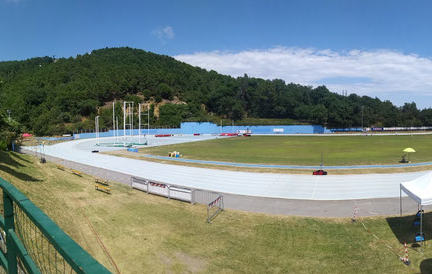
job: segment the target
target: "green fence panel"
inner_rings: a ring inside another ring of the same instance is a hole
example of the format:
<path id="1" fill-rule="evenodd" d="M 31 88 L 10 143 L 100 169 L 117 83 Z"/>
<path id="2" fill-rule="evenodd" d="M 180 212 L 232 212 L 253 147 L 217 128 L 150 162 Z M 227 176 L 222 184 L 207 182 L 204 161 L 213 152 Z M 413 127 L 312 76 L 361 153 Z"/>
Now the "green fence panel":
<path id="1" fill-rule="evenodd" d="M 62 230 L 43 212 L 24 195 L 4 179 L 0 178 L 0 188 L 3 192 L 3 204 L 0 209 L 4 216 L 0 216 L 0 263 L 8 273 L 17 273 L 17 268 L 25 269 L 24 273 L 110 273 L 107 269 L 98 262 L 74 241 Z"/>

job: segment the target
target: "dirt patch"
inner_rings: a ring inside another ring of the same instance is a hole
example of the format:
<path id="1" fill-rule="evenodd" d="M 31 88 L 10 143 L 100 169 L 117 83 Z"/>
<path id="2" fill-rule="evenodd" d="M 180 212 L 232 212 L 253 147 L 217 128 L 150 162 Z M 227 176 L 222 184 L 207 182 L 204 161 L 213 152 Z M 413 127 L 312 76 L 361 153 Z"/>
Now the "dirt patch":
<path id="1" fill-rule="evenodd" d="M 165 270 L 164 273 L 170 274 L 175 273 L 174 271 L 170 270 L 175 263 L 173 259 L 173 258 L 170 257 L 165 255 L 159 255 L 158 257 L 160 262 L 162 262 L 164 266 L 167 266 L 163 269 Z"/>
<path id="2" fill-rule="evenodd" d="M 186 265 L 188 272 L 194 273 L 198 273 L 202 271 L 207 267 L 208 263 L 203 259 L 189 255 L 189 254 L 177 252 L 175 255 L 182 263 Z"/>
<path id="3" fill-rule="evenodd" d="M 198 273 L 203 272 L 208 265 L 207 261 L 201 258 L 195 257 L 185 253 L 181 252 L 177 252 L 172 255 L 160 254 L 157 256 L 159 261 L 164 265 L 164 269 L 165 273 L 176 273 L 180 270 L 187 273 Z"/>

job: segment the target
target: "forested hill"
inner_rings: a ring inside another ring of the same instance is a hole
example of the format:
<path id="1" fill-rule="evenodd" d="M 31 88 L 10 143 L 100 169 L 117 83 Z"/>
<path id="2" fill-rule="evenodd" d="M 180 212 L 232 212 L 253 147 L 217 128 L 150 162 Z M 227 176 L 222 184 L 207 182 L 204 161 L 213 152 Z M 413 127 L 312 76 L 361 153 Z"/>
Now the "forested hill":
<path id="1" fill-rule="evenodd" d="M 111 111 L 108 104 L 113 101 L 132 100 L 136 102 L 151 103 L 151 117 L 153 125 L 175 126 L 184 120 L 204 121 L 216 117 L 238 120 L 246 117 L 253 118 L 288 118 L 307 123 L 322 124 L 331 127 L 348 127 L 361 125 L 361 108 L 364 107 L 364 126 L 411 126 L 432 125 L 432 109 L 418 110 L 413 102 L 398 108 L 388 101 L 383 101 L 365 96 L 361 97 L 354 94 L 343 96 L 330 92 L 324 85 L 314 88 L 277 80 L 265 80 L 246 76 L 235 78 L 188 65 L 170 57 L 130 48 L 107 48 L 94 51 L 90 54 L 79 55 L 75 58 L 65 58 L 55 59 L 48 57 L 30 59 L 23 61 L 0 62 L 0 109 L 4 114 L 6 109 L 12 109 L 12 117 L 24 126 L 38 134 L 57 134 L 80 128 L 92 127 L 94 115 L 101 115 L 101 127 L 111 127 Z M 120 115 L 120 102 L 116 107 L 116 113 Z"/>

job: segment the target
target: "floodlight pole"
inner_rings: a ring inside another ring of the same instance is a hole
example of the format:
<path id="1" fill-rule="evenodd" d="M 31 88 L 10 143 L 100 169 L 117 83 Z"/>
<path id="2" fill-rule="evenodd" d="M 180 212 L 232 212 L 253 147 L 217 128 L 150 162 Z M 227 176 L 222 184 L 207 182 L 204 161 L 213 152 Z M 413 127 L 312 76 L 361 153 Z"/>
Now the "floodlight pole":
<path id="1" fill-rule="evenodd" d="M 115 118 L 113 121 L 113 133 L 114 145 L 116 142 L 116 138 L 117 140 L 116 133 L 116 127 Z"/>
<path id="2" fill-rule="evenodd" d="M 139 139 L 138 143 L 142 144 L 141 143 L 141 103 L 140 102 L 138 106 L 139 112 L 139 116 L 138 114 L 139 118 L 138 116 L 139 120 Z"/>
<path id="3" fill-rule="evenodd" d="M 124 139 L 123 137 L 124 141 L 123 139 L 124 143 L 124 146 L 126 146 L 126 102 L 124 101 L 123 113 L 124 119 L 124 124 L 123 122 L 124 130 Z"/>
<path id="4" fill-rule="evenodd" d="M 134 134 L 133 131 L 133 119 L 134 111 L 133 113 L 134 106 L 133 108 L 134 104 L 132 101 L 132 109 L 128 109 L 130 110 L 129 114 L 131 127 L 130 125 L 130 135 L 132 138 Z M 133 143 L 133 138 L 132 141 Z"/>
<path id="5" fill-rule="evenodd" d="M 361 107 L 362 113 L 362 133 L 364 130 L 364 106 Z"/>
<path id="6" fill-rule="evenodd" d="M 118 122 L 118 115 L 116 118 L 116 137 L 115 142 L 117 142 L 119 137 L 119 134 L 118 129 L 119 131 Z"/>
<path id="7" fill-rule="evenodd" d="M 112 116 L 113 120 L 112 119 L 113 125 L 114 135 L 115 133 L 115 104 L 113 101 L 113 112 Z"/>
<path id="8" fill-rule="evenodd" d="M 95 119 L 95 125 L 96 137 L 98 147 L 100 145 L 99 140 L 99 117 L 101 116 L 96 116 Z"/>

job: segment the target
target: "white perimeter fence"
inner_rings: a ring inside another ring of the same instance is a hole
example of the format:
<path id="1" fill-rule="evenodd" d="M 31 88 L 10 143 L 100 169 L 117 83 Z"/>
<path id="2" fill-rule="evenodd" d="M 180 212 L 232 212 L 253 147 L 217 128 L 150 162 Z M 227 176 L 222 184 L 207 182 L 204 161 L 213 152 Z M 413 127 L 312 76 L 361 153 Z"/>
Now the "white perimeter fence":
<path id="1" fill-rule="evenodd" d="M 193 189 L 175 185 L 156 182 L 147 179 L 135 177 L 130 177 L 130 187 L 149 193 L 154 194 L 165 197 L 169 199 L 174 199 L 189 202 L 192 204 L 196 203 L 205 204 L 207 207 L 207 222 L 211 222 L 224 208 L 223 200 L 223 196 L 219 193 L 205 190 L 197 189 Z"/>

